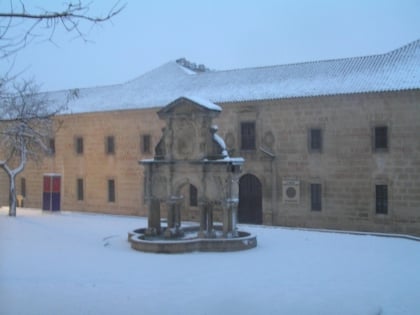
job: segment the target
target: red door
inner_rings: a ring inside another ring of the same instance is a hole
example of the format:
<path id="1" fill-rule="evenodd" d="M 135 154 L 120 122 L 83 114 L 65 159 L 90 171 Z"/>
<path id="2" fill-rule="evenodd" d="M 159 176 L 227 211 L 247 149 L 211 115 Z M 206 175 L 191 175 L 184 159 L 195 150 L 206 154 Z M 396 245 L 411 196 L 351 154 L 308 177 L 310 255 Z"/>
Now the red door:
<path id="1" fill-rule="evenodd" d="M 60 197 L 61 189 L 61 175 L 44 175 L 43 186 L 43 204 L 42 209 L 52 211 L 59 211 L 60 207 L 61 195 Z"/>

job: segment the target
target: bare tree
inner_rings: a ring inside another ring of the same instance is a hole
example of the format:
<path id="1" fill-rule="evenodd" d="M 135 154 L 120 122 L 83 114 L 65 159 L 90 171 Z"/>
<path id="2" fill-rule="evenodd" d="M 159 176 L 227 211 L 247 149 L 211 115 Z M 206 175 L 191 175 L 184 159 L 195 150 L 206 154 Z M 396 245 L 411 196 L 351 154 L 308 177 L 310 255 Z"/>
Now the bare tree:
<path id="1" fill-rule="evenodd" d="M 50 141 L 54 136 L 56 130 L 59 126 L 54 118 L 57 114 L 66 109 L 67 103 L 73 95 L 70 93 L 64 104 L 54 104 L 48 98 L 48 94 L 43 93 L 39 93 L 39 88 L 33 81 L 22 81 L 21 83 L 13 85 L 13 92 L 2 95 L 0 101 L 0 166 L 7 174 L 9 178 L 9 216 L 16 216 L 16 189 L 15 180 L 17 175 L 23 171 L 26 165 L 29 160 L 40 162 L 45 155 L 51 153 Z"/>
<path id="2" fill-rule="evenodd" d="M 56 11 L 52 11 L 42 8 L 32 9 L 28 10 L 23 0 L 17 1 L 10 0 L 8 12 L 0 12 L 0 59 L 14 54 L 25 47 L 29 43 L 36 38 L 43 38 L 52 41 L 57 30 L 62 29 L 84 40 L 87 40 L 84 28 L 88 25 L 96 25 L 110 20 L 125 8 L 125 4 L 115 3 L 106 14 L 100 15 L 95 15 L 89 14 L 91 3 L 86 4 L 81 1 L 71 1 L 63 5 L 63 9 Z"/>
<path id="3" fill-rule="evenodd" d="M 54 135 L 54 122 L 58 121 L 53 117 L 66 108 L 69 98 L 78 96 L 76 92 L 70 92 L 65 104 L 54 104 L 48 100 L 48 95 L 44 93 L 39 93 L 39 87 L 32 81 L 24 81 L 17 83 L 17 76 L 10 76 L 9 71 L 0 75 L 0 168 L 6 172 L 9 178 L 9 216 L 16 216 L 16 187 L 15 180 L 17 175 L 22 172 L 29 160 L 41 161 L 43 156 L 49 152 L 50 148 L 49 141 Z M 28 10 L 24 0 L 15 1 L 10 0 L 7 12 L 0 12 L 0 60 L 3 60 L 23 49 L 35 38 L 43 38 L 52 42 L 58 28 L 86 41 L 85 30 L 86 25 L 96 25 L 110 20 L 124 9 L 125 5 L 116 2 L 112 8 L 105 15 L 92 15 L 89 11 L 91 3 L 86 4 L 81 1 L 70 1 L 63 6 L 62 10 L 55 11 L 39 8 Z"/>

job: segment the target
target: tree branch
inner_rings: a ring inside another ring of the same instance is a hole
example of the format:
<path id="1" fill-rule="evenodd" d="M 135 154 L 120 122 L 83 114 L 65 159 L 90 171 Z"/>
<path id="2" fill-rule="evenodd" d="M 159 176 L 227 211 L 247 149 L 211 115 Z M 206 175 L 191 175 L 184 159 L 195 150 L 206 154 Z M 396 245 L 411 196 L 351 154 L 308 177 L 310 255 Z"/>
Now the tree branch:
<path id="1" fill-rule="evenodd" d="M 82 1 L 68 3 L 66 8 L 60 11 L 50 11 L 43 9 L 38 13 L 28 12 L 24 4 L 21 0 L 21 10 L 16 13 L 11 2 L 10 8 L 10 12 L 0 12 L 0 59 L 7 57 L 16 53 L 23 48 L 35 38 L 39 36 L 35 32 L 41 22 L 46 22 L 46 28 L 50 30 L 49 41 L 53 42 L 53 38 L 57 27 L 61 25 L 64 30 L 69 33 L 76 33 L 77 37 L 81 38 L 86 41 L 86 37 L 81 27 L 81 22 L 84 21 L 95 25 L 110 20 L 121 12 L 126 7 L 126 3 L 121 5 L 118 0 L 107 14 L 95 16 L 88 13 L 90 4 L 83 4 Z M 32 23 L 26 26 L 20 35 L 15 35 L 11 38 L 6 37 L 15 26 L 14 21 L 18 22 L 28 21 Z"/>
<path id="2" fill-rule="evenodd" d="M 73 19 L 86 20 L 95 23 L 103 22 L 109 20 L 113 17 L 118 14 L 124 9 L 125 5 L 116 10 L 109 12 L 106 16 L 100 17 L 95 17 L 76 13 L 85 9 L 84 7 L 81 7 L 60 12 L 50 12 L 46 11 L 45 13 L 39 14 L 32 14 L 24 12 L 20 13 L 9 12 L 5 13 L 0 13 L 0 18 L 11 18 L 9 19 L 18 18 L 24 19 L 45 20 L 69 20 Z"/>

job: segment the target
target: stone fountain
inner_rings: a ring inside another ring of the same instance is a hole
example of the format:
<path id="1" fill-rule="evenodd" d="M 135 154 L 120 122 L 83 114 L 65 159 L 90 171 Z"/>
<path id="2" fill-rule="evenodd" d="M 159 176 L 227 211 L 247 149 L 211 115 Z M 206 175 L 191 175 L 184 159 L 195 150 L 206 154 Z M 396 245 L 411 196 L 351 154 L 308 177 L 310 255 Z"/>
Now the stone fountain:
<path id="1" fill-rule="evenodd" d="M 148 209 L 148 226 L 130 232 L 128 239 L 133 249 L 148 252 L 173 253 L 196 251 L 234 251 L 254 248 L 257 244 L 256 236 L 246 232 L 237 230 L 238 183 L 244 161 L 241 157 L 229 157 L 224 141 L 217 133 L 217 127 L 211 121 L 221 113 L 221 107 L 209 101 L 193 97 L 180 97 L 159 111 L 158 115 L 160 119 L 165 120 L 166 126 L 162 132 L 162 136 L 155 149 L 154 159 L 142 160 L 138 162 L 145 167 L 145 199 Z M 199 224 L 182 224 L 181 216 L 186 214 L 185 201 L 182 191 L 186 185 L 192 185 L 196 190 L 199 212 Z M 222 224 L 214 223 L 217 216 Z M 162 218 L 161 213 L 166 213 L 166 220 Z"/>

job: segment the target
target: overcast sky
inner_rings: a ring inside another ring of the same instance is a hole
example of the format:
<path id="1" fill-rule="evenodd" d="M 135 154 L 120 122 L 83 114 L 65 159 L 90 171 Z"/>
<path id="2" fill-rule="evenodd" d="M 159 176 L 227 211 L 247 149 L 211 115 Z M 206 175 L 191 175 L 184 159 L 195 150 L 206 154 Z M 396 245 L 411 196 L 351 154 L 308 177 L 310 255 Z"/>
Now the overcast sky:
<path id="1" fill-rule="evenodd" d="M 23 76 L 36 79 L 42 86 L 42 90 L 52 90 L 122 83 L 132 79 L 169 61 L 184 57 L 191 61 L 204 64 L 211 69 L 220 70 L 369 55 L 387 52 L 420 38 L 420 0 L 222 0 L 211 0 L 207 1 L 187 0 L 172 1 L 166 0 L 141 1 L 137 0 L 121 0 L 121 4 L 127 3 L 126 8 L 110 22 L 94 28 L 84 27 L 87 37 L 93 42 L 86 43 L 63 32 L 56 32 L 53 43 L 37 40 L 32 43 L 16 56 L 13 68 L 15 72 L 23 71 Z M 114 4 L 115 0 L 94 0 L 90 11 L 92 15 L 106 13 Z M 41 7 L 57 10 L 64 0 L 26 0 L 27 7 L 37 4 Z M 7 1 L 0 1 L 0 7 L 4 12 Z M 2 61 L 0 70 L 4 70 L 6 61 Z"/>

